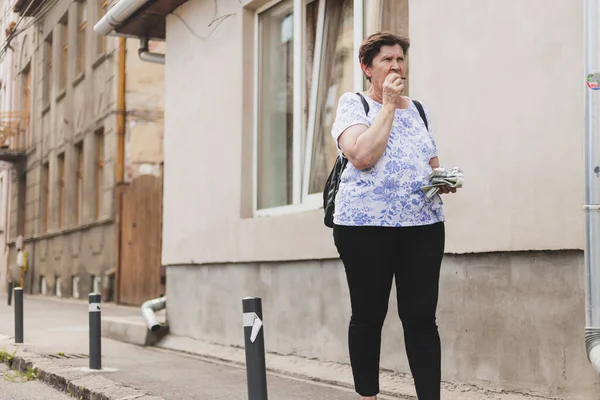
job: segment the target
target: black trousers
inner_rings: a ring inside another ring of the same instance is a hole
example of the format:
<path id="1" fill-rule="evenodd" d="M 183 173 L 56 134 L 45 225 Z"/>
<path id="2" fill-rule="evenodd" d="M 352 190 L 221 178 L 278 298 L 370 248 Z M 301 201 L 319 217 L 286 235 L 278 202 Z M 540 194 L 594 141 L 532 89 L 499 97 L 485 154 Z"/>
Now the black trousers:
<path id="1" fill-rule="evenodd" d="M 375 396 L 379 391 L 379 369 L 382 327 L 386 317 L 392 283 L 395 278 L 399 316 L 403 325 L 406 351 L 419 400 L 440 400 L 441 346 L 436 321 L 436 311 L 438 299 L 440 268 L 445 246 L 445 225 L 441 222 L 431 225 L 396 228 L 335 226 L 333 231 L 335 243 L 345 268 L 349 288 L 352 312 L 348 336 L 350 357 L 356 392 L 362 396 Z"/>

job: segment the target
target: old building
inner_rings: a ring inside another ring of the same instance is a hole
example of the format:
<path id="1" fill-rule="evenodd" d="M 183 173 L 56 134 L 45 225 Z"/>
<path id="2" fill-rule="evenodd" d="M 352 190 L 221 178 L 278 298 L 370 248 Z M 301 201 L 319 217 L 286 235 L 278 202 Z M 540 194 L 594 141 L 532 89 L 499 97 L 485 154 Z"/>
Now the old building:
<path id="1" fill-rule="evenodd" d="M 446 197 L 447 239 L 438 316 L 444 350 L 443 379 L 502 390 L 592 400 L 600 395 L 598 378 L 587 358 L 584 335 L 585 311 L 583 202 L 584 72 L 583 2 L 555 2 L 551 8 L 543 1 L 446 0 L 194 0 L 121 0 L 119 10 L 129 9 L 111 33 L 144 37 L 156 29 L 166 29 L 167 61 L 164 217 L 162 262 L 166 266 L 169 327 L 173 334 L 225 345 L 244 346 L 241 330 L 241 298 L 252 295 L 264 298 L 266 350 L 281 354 L 292 354 L 326 362 L 348 362 L 346 337 L 349 303 L 345 277 L 329 229 L 324 226 L 320 194 L 336 153 L 329 132 L 340 94 L 366 88 L 357 60 L 357 50 L 365 35 L 384 28 L 409 36 L 412 44 L 408 55 L 410 96 L 426 103 L 431 111 L 442 165 L 463 167 L 467 184 L 457 195 Z M 393 299 L 384 330 L 382 368 L 409 373 L 402 342 L 402 329 Z"/>
<path id="2" fill-rule="evenodd" d="M 12 98 L 14 82 L 13 53 L 3 51 L 0 60 L 0 142 L 6 144 L 7 140 L 14 131 L 18 118 L 15 118 L 15 114 L 12 106 Z M 11 175 L 14 171 L 11 167 L 10 163 L 0 161 L 0 292 L 7 290 L 8 272 L 8 259 L 9 249 L 7 245 L 9 222 L 10 199 Z M 0 14 L 4 16 L 0 22 L 0 34 L 4 41 L 9 35 L 18 18 L 11 10 L 13 2 L 8 0 L 0 0 Z"/>
<path id="3" fill-rule="evenodd" d="M 134 305 L 162 293 L 160 273 L 160 216 L 162 191 L 163 65 L 140 60 L 137 41 L 104 37 L 93 33 L 93 26 L 113 4 L 104 0 L 18 0 L 12 9 L 18 17 L 5 57 L 12 57 L 14 63 L 12 75 L 15 90 L 12 99 L 12 112 L 18 116 L 19 127 L 9 138 L 9 148 L 0 153 L 0 159 L 11 159 L 14 173 L 11 191 L 8 262 L 13 280 L 18 278 L 16 238 L 22 237 L 27 261 L 24 286 L 27 292 L 62 296 L 85 297 L 92 291 L 101 291 L 106 299 Z"/>

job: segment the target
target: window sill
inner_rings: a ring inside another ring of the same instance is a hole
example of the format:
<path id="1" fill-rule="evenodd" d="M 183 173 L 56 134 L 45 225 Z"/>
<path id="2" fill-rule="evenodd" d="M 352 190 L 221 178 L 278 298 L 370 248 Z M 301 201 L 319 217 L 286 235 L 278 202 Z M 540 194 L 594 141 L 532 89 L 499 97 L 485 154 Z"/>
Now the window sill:
<path id="1" fill-rule="evenodd" d="M 84 79 L 85 77 L 85 73 L 83 72 L 81 72 L 74 81 L 73 83 L 73 87 L 77 87 Z"/>
<path id="2" fill-rule="evenodd" d="M 66 89 L 62 89 L 60 93 L 58 94 L 56 98 L 56 102 L 60 102 L 66 95 Z"/>
<path id="3" fill-rule="evenodd" d="M 105 52 L 97 56 L 96 60 L 93 62 L 92 67 L 94 69 L 95 69 L 101 65 L 106 58 L 106 54 Z"/>
<path id="4" fill-rule="evenodd" d="M 310 195 L 306 197 L 303 203 L 294 205 L 290 205 L 264 209 L 255 210 L 254 214 L 254 218 L 264 218 L 273 217 L 316 210 L 322 208 L 322 194 L 317 194 L 315 195 Z"/>
<path id="5" fill-rule="evenodd" d="M 51 105 L 49 102 L 43 107 L 42 112 L 42 116 L 43 116 L 50 111 Z"/>

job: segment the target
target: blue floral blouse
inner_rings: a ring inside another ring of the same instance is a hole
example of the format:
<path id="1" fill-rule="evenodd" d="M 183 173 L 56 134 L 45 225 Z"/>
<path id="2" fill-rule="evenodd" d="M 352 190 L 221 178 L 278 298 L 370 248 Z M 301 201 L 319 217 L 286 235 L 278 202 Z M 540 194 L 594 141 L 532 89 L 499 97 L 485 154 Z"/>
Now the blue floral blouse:
<path id="1" fill-rule="evenodd" d="M 427 182 L 432 169 L 429 164 L 430 159 L 437 156 L 437 147 L 431 132 L 427 130 L 412 100 L 409 108 L 396 110 L 388 144 L 382 156 L 373 167 L 363 170 L 358 170 L 349 162 L 342 174 L 339 190 L 336 196 L 334 220 L 335 225 L 352 226 L 374 226 L 397 227 L 426 225 L 444 221 L 441 198 L 437 193 L 432 199 L 428 199 L 420 187 Z M 357 93 L 345 93 L 339 100 L 336 117 L 332 130 L 332 135 L 337 144 L 340 136 L 348 127 L 359 124 L 371 126 L 383 106 L 364 94 L 370 108 L 368 116 Z M 423 105 L 430 130 L 431 124 L 427 108 Z"/>

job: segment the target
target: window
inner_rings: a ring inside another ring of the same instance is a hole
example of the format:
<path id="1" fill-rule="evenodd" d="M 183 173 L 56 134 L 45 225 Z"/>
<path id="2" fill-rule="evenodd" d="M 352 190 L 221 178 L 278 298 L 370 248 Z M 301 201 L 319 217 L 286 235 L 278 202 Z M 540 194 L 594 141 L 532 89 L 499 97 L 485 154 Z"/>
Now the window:
<path id="1" fill-rule="evenodd" d="M 96 205 L 95 216 L 97 220 L 100 218 L 101 210 L 102 186 L 104 163 L 104 133 L 103 128 L 96 133 L 96 144 L 97 148 L 96 163 Z"/>
<path id="2" fill-rule="evenodd" d="M 58 228 L 63 228 L 63 217 L 64 199 L 65 177 L 65 158 L 64 154 L 58 155 L 58 196 L 59 194 L 58 203 Z"/>
<path id="3" fill-rule="evenodd" d="M 67 79 L 68 55 L 68 29 L 67 16 L 65 16 L 62 21 L 60 27 L 61 25 L 61 60 L 60 83 L 60 89 L 63 90 L 66 88 Z"/>
<path id="4" fill-rule="evenodd" d="M 42 168 L 43 168 L 42 174 L 43 194 L 43 202 L 44 206 L 43 213 L 43 226 L 44 232 L 48 232 L 49 226 L 50 197 L 50 174 L 49 163 L 45 163 Z"/>
<path id="5" fill-rule="evenodd" d="M 261 48 L 261 57 L 259 64 L 263 66 L 260 77 L 260 87 L 258 127 L 259 131 L 258 142 L 258 209 L 293 204 L 293 170 L 294 166 L 293 131 L 293 97 L 294 93 L 293 76 L 293 5 L 291 1 L 285 1 L 263 13 L 260 18 Z"/>
<path id="6" fill-rule="evenodd" d="M 337 156 L 337 148 L 330 134 L 335 117 L 338 100 L 342 94 L 353 90 L 353 73 L 354 67 L 359 68 L 353 56 L 353 22 L 352 1 L 343 1 L 327 1 L 325 13 L 326 17 L 325 26 L 321 27 L 323 34 L 321 54 L 315 56 L 314 66 L 313 79 L 317 85 L 311 85 L 311 104 L 317 104 L 309 116 L 308 131 L 308 141 L 311 145 L 307 155 L 306 174 L 304 194 L 312 194 L 321 193 L 331 168 L 334 164 Z"/>
<path id="7" fill-rule="evenodd" d="M 337 149 L 330 135 L 339 98 L 344 92 L 362 90 L 362 74 L 356 60 L 358 46 L 355 42 L 354 30 L 362 31 L 362 26 L 356 26 L 353 0 L 286 0 L 257 13 L 257 19 L 257 101 L 256 128 L 255 204 L 257 210 L 304 204 L 318 204 L 324 184 L 337 155 Z M 296 25 L 303 21 L 305 29 L 297 29 Z"/>
<path id="8" fill-rule="evenodd" d="M 23 128 L 19 135 L 17 142 L 17 147 L 21 148 L 26 146 L 28 144 L 26 142 L 29 135 L 30 118 L 31 102 L 31 70 L 29 65 L 23 73 L 23 103 L 22 107 L 23 111 Z"/>
<path id="9" fill-rule="evenodd" d="M 100 55 L 104 53 L 105 51 L 105 39 L 104 35 L 96 35 L 97 37 L 97 54 Z M 99 20 L 105 16 L 108 8 L 108 0 L 100 0 L 99 3 L 99 16 L 98 20 Z"/>
<path id="10" fill-rule="evenodd" d="M 78 15 L 79 28 L 78 35 L 78 44 L 77 67 L 77 75 L 81 74 L 85 71 L 86 49 L 86 40 L 87 18 L 87 6 L 85 1 L 80 1 L 78 5 L 79 12 Z"/>
<path id="11" fill-rule="evenodd" d="M 44 41 L 44 65 L 43 98 L 43 105 L 46 106 L 50 104 L 51 87 L 52 79 L 52 59 L 53 43 L 51 35 Z"/>
<path id="12" fill-rule="evenodd" d="M 19 183 L 20 187 L 20 203 L 21 213 L 20 211 L 21 217 L 20 232 L 23 237 L 27 236 L 26 235 L 27 210 L 27 173 L 23 173 Z"/>
<path id="13" fill-rule="evenodd" d="M 79 143 L 75 148 L 77 161 L 77 167 L 76 172 L 77 176 L 76 195 L 76 221 L 79 225 L 82 221 L 83 197 L 83 143 Z"/>

